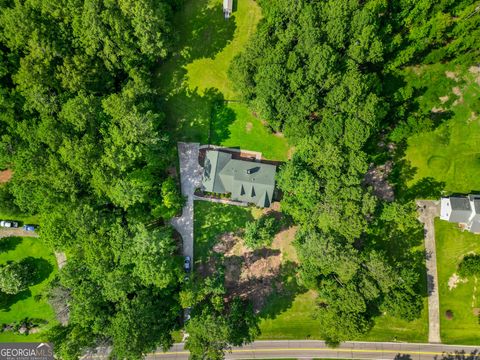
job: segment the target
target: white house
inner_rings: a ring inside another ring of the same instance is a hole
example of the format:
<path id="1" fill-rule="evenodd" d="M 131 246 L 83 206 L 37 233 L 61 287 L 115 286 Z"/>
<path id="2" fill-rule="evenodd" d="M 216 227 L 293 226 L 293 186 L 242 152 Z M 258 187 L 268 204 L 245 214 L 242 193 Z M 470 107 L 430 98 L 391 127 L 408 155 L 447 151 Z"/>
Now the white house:
<path id="1" fill-rule="evenodd" d="M 468 230 L 473 233 L 480 233 L 480 195 L 468 195 L 468 197 L 446 197 L 441 199 L 441 208 L 440 219 L 455 223 L 462 224 Z"/>

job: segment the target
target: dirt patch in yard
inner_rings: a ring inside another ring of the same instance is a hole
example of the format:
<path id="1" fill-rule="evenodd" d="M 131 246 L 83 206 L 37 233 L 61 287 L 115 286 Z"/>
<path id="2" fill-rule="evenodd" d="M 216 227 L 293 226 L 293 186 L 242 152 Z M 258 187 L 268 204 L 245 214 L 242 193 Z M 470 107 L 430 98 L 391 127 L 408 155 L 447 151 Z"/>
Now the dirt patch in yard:
<path id="1" fill-rule="evenodd" d="M 249 133 L 250 133 L 253 128 L 253 123 L 251 122 L 247 122 L 246 127 L 246 132 Z"/>
<path id="2" fill-rule="evenodd" d="M 388 177 L 392 170 L 393 164 L 391 161 L 387 161 L 385 164 L 376 166 L 372 164 L 366 174 L 364 180 L 364 184 L 369 185 L 373 187 L 373 193 L 379 198 L 386 201 L 394 201 L 394 193 L 393 188 L 388 181 Z"/>
<path id="3" fill-rule="evenodd" d="M 445 96 L 439 97 L 439 101 L 440 100 L 442 104 L 447 102 L 449 100 L 449 96 L 447 95 Z"/>
<path id="4" fill-rule="evenodd" d="M 10 169 L 5 169 L 7 170 L 0 171 L 0 183 L 5 183 L 9 181 L 12 177 L 13 175 L 13 171 Z"/>
<path id="5" fill-rule="evenodd" d="M 445 73 L 446 77 L 452 79 L 457 82 L 459 81 L 458 74 L 456 72 L 450 71 L 446 71 Z"/>
<path id="6" fill-rule="evenodd" d="M 480 85 L 480 65 L 476 65 L 478 66 L 472 66 L 469 68 L 469 72 L 475 75 L 476 75 L 475 80 L 478 85 Z"/>
<path id="7" fill-rule="evenodd" d="M 460 87 L 457 86 L 452 88 L 452 92 L 457 96 L 458 96 L 458 99 L 455 100 L 453 104 L 455 106 L 464 102 L 463 95 L 461 90 Z"/>
<path id="8" fill-rule="evenodd" d="M 225 268 L 225 284 L 229 298 L 238 297 L 247 299 L 251 301 L 255 312 L 260 311 L 265 304 L 269 296 L 275 291 L 281 290 L 281 281 L 280 276 L 282 260 L 282 254 L 280 250 L 267 248 L 251 251 L 245 247 L 241 238 L 232 233 L 226 233 L 221 236 L 220 240 L 214 248 L 215 252 L 224 255 L 223 261 Z M 213 270 L 210 265 L 209 272 Z"/>
<path id="9" fill-rule="evenodd" d="M 272 244 L 272 248 L 280 250 L 282 254 L 282 258 L 288 260 L 298 263 L 298 257 L 295 248 L 292 244 L 295 238 L 297 230 L 298 230 L 298 226 L 291 226 L 278 232 L 275 236 Z"/>
<path id="10" fill-rule="evenodd" d="M 455 273 L 449 278 L 448 283 L 448 287 L 450 291 L 457 287 L 458 284 L 463 283 L 467 283 L 468 281 L 468 279 L 463 279 L 457 274 Z"/>
<path id="11" fill-rule="evenodd" d="M 271 249 L 262 249 L 251 252 L 246 252 L 241 256 L 226 256 L 224 261 L 225 267 L 225 284 L 229 296 L 236 297 L 246 298 L 250 300 L 253 306 L 254 311 L 257 312 L 262 309 L 270 295 L 276 290 L 278 291 L 281 287 L 280 270 L 281 270 L 282 256 L 279 250 Z"/>

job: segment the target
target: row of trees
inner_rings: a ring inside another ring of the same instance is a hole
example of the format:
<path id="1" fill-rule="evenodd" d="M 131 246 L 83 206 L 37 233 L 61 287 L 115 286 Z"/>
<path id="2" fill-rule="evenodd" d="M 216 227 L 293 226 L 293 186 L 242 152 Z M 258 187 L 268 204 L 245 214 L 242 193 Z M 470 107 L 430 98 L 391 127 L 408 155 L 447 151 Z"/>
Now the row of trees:
<path id="1" fill-rule="evenodd" d="M 175 156 L 173 142 L 165 128 L 164 115 L 158 105 L 151 77 L 153 66 L 167 56 L 171 40 L 171 17 L 180 0 L 93 1 L 73 0 L 0 0 L 0 167 L 13 169 L 14 175 L 3 197 L 13 196 L 21 211 L 41 214 L 41 235 L 47 244 L 68 253 L 68 262 L 60 274 L 60 284 L 70 312 L 68 326 L 58 326 L 49 333 L 62 359 L 77 358 L 87 348 L 99 345 L 113 345 L 113 357 L 135 359 L 160 345 L 167 349 L 172 343 L 171 331 L 177 327 L 181 307 L 178 296 L 182 275 L 181 259 L 168 220 L 181 209 L 183 201 L 174 180 L 167 176 L 167 170 Z M 12 269 L 4 267 L 2 274 Z"/>
<path id="2" fill-rule="evenodd" d="M 406 201 L 386 203 L 372 195 L 372 190 L 365 185 L 364 177 L 372 159 L 382 150 L 371 145 L 382 131 L 389 131 L 400 123 L 410 121 L 395 137 L 400 141 L 405 138 L 405 130 L 431 126 L 416 119 L 410 120 L 409 102 L 414 95 L 396 81 L 396 71 L 406 65 L 443 60 L 474 61 L 479 56 L 479 13 L 474 1 L 404 1 L 388 2 L 380 0 L 356 1 L 302 1 L 277 0 L 260 2 L 265 16 L 244 52 L 235 58 L 230 69 L 230 77 L 244 99 L 276 131 L 283 131 L 296 148 L 294 155 L 282 168 L 277 180 L 283 193 L 282 208 L 302 227 L 295 242 L 300 260 L 300 277 L 305 285 L 318 291 L 318 318 L 323 335 L 331 344 L 355 338 L 370 330 L 375 316 L 383 313 L 409 320 L 419 317 L 422 306 L 421 259 L 409 250 L 422 240 L 422 228 L 416 219 L 415 205 Z"/>

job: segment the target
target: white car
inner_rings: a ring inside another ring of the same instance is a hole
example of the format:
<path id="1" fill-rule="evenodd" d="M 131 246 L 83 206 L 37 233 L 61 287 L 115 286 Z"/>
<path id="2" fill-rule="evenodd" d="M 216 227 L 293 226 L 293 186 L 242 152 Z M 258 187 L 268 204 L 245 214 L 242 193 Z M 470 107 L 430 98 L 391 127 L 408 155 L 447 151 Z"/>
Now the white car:
<path id="1" fill-rule="evenodd" d="M 13 221 L 0 221 L 0 227 L 11 228 L 16 228 L 18 227 L 18 223 Z"/>

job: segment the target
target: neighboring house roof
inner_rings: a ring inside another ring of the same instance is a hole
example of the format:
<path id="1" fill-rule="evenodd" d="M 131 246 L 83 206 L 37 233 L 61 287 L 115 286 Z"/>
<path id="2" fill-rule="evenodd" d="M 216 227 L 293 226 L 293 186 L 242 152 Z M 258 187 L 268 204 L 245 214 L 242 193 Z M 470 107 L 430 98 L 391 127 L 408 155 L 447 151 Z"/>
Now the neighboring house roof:
<path id="1" fill-rule="evenodd" d="M 262 163 L 243 160 L 232 159 L 232 154 L 211 150 L 206 152 L 204 169 L 203 184 L 206 191 L 220 193 L 231 193 L 232 199 L 255 204 L 260 207 L 269 207 L 272 201 L 275 185 L 276 166 Z"/>
<path id="2" fill-rule="evenodd" d="M 450 202 L 451 210 L 450 215 L 448 220 L 449 222 L 464 223 L 468 223 L 472 213 L 472 208 L 469 199 L 465 197 L 450 197 Z"/>
<path id="3" fill-rule="evenodd" d="M 480 216 L 478 215 L 476 215 L 472 221 L 469 231 L 473 233 L 480 233 Z"/>

